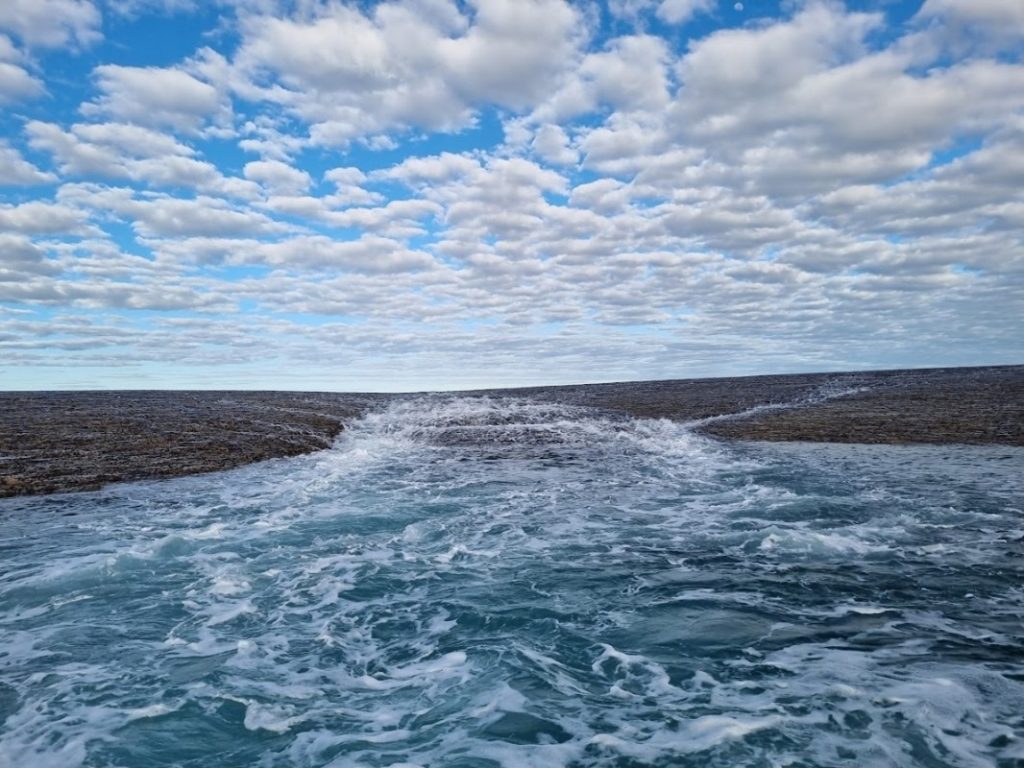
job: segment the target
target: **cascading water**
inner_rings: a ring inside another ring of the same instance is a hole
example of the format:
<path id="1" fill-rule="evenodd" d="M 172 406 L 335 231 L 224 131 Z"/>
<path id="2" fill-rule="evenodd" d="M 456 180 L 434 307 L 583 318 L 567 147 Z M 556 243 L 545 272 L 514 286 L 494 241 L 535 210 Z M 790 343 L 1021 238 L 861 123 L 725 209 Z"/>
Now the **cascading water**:
<path id="1" fill-rule="evenodd" d="M 734 445 L 712 441 L 676 423 L 624 419 L 533 401 L 438 397 L 400 401 L 351 425 L 332 450 L 208 476 L 110 487 L 101 492 L 0 501 L 0 767 L 94 766 L 435 766 L 449 768 L 543 766 L 1015 766 L 1024 764 L 1024 533 L 1024 450 L 1003 448 Z"/>

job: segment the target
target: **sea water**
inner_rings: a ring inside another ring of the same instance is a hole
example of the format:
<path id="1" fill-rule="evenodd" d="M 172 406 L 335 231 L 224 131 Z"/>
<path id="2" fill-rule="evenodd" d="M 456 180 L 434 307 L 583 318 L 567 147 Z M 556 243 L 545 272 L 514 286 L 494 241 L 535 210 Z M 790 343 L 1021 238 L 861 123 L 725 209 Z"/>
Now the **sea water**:
<path id="1" fill-rule="evenodd" d="M 399 401 L 352 424 L 330 451 L 211 475 L 0 503 L 0 767 L 17 768 L 92 766 L 434 766 L 441 768 L 583 766 L 1024 766 L 1024 450 L 1011 448 L 729 444 L 697 435 L 685 424 L 623 418 L 524 400 L 437 398 Z"/>

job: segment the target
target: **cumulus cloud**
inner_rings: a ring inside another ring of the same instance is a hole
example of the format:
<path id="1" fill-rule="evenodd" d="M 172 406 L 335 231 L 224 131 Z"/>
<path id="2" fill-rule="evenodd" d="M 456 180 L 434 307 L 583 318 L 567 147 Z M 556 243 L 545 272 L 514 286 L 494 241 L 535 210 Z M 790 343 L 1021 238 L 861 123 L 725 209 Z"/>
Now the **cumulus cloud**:
<path id="1" fill-rule="evenodd" d="M 71 235 L 82 234 L 90 230 L 86 225 L 88 218 L 84 211 L 64 204 L 39 201 L 33 201 L 15 205 L 0 205 L 0 231 L 32 235 Z"/>
<path id="2" fill-rule="evenodd" d="M 30 276 L 47 275 L 53 275 L 61 271 L 55 263 L 47 259 L 45 252 L 25 236 L 6 233 L 0 233 L 0 282 L 16 282 L 24 280 Z"/>
<path id="3" fill-rule="evenodd" d="M 260 196 L 260 187 L 252 181 L 223 175 L 213 163 L 197 158 L 195 150 L 172 135 L 129 124 L 119 123 L 78 123 L 65 130 L 56 124 L 30 120 L 24 128 L 33 149 L 50 152 L 64 176 L 127 179 L 155 187 L 182 187 L 208 193 L 251 199 Z"/>
<path id="4" fill-rule="evenodd" d="M 154 200 L 134 201 L 119 211 L 132 217 L 134 227 L 144 236 L 225 235 L 279 231 L 284 228 L 263 215 L 250 211 L 238 210 L 219 200 L 208 198 L 187 199 L 169 198 L 158 198 Z"/>
<path id="5" fill-rule="evenodd" d="M 100 12 L 90 0 L 5 0 L 0 5 L 0 30 L 10 32 L 28 47 L 55 48 L 70 44 L 84 46 L 93 44 L 102 38 L 99 30 L 101 19 Z"/>
<path id="6" fill-rule="evenodd" d="M 18 150 L 0 140 L 0 178 L 3 184 L 21 186 L 44 184 L 56 181 L 57 177 L 51 173 L 43 171 L 23 158 Z"/>
<path id="7" fill-rule="evenodd" d="M 104 64 L 95 69 L 94 76 L 101 95 L 93 102 L 83 106 L 83 111 L 90 116 L 105 116 L 121 121 L 152 127 L 168 127 L 179 131 L 194 132 L 210 121 L 224 122 L 230 118 L 230 105 L 224 93 L 215 85 L 181 68 L 173 67 L 141 67 Z M 209 69 L 210 56 L 199 62 L 198 70 Z"/>
<path id="8" fill-rule="evenodd" d="M 775 105 L 778 98 L 800 98 L 802 85 L 823 73 L 842 72 L 842 65 L 857 61 L 864 52 L 864 39 L 868 32 L 879 27 L 883 19 L 877 14 L 846 13 L 832 5 L 812 4 L 790 21 L 759 28 L 721 30 L 692 45 L 689 51 L 679 62 L 678 71 L 682 84 L 678 100 L 679 112 L 676 116 L 681 128 L 711 134 L 722 134 L 744 128 L 760 130 L 772 119 L 782 124 L 793 115 L 785 114 L 788 104 Z M 808 108 L 821 114 L 828 112 L 823 106 L 811 104 Z M 834 92 L 833 99 L 839 99 L 842 94 Z"/>
<path id="9" fill-rule="evenodd" d="M 579 158 L 578 152 L 572 147 L 568 135 L 560 125 L 548 123 L 541 126 L 537 131 L 532 142 L 532 149 L 540 158 L 549 163 L 558 166 L 562 166 L 575 164 Z"/>
<path id="10" fill-rule="evenodd" d="M 1014 0 L 926 0 L 917 14 L 917 19 L 931 27 L 931 32 L 955 47 L 967 47 L 978 46 L 982 48 L 995 49 L 1005 46 L 1018 44 L 1024 40 L 1024 5 Z"/>
<path id="11" fill-rule="evenodd" d="M 410 249 L 398 240 L 368 234 L 353 240 L 340 240 L 318 235 L 305 235 L 269 241 L 252 239 L 209 236 L 169 240 L 155 240 L 150 243 L 158 253 L 168 255 L 175 259 L 188 258 L 213 263 L 264 265 L 308 272 L 312 270 L 323 272 L 351 272 L 373 274 L 418 271 L 432 268 L 434 263 L 430 256 Z M 301 297 L 301 286 L 307 284 L 303 281 L 295 284 L 299 291 L 295 297 Z M 181 234 L 176 232 L 163 232 L 162 234 Z M 260 294 L 269 298 L 261 289 Z"/>
<path id="12" fill-rule="evenodd" d="M 480 168 L 479 161 L 469 156 L 450 153 L 443 153 L 439 155 L 422 157 L 416 156 L 407 158 L 395 166 L 380 172 L 378 176 L 414 184 L 439 182 L 472 173 Z"/>
<path id="13" fill-rule="evenodd" d="M 537 107 L 531 116 L 531 121 L 560 123 L 572 118 L 606 108 L 622 113 L 661 109 L 668 103 L 670 82 L 667 67 L 669 60 L 669 48 L 663 39 L 649 35 L 634 35 L 610 39 L 603 50 L 586 55 L 574 72 L 565 78 L 562 87 Z"/>
<path id="14" fill-rule="evenodd" d="M 253 210 L 234 206 L 222 199 L 205 196 L 182 198 L 166 195 L 136 195 L 133 189 L 87 184 L 66 184 L 58 191 L 58 200 L 67 206 L 75 206 L 75 210 L 90 209 L 102 214 L 129 221 L 134 229 L 143 237 L 208 235 L 212 236 L 265 234 L 287 231 L 290 227 Z"/>
<path id="15" fill-rule="evenodd" d="M 711 11 L 715 6 L 715 0 L 664 0 L 658 5 L 657 15 L 665 21 L 671 24 L 683 24 L 698 14 Z"/>
<path id="16" fill-rule="evenodd" d="M 42 82 L 25 68 L 23 54 L 17 50 L 9 38 L 4 35 L 0 34 L 0 103 L 8 103 L 40 95 L 45 90 Z"/>
<path id="17" fill-rule="evenodd" d="M 272 194 L 284 195 L 301 193 L 307 191 L 313 182 L 310 175 L 304 171 L 295 168 L 282 162 L 270 160 L 271 161 L 256 161 L 245 164 L 244 175 L 247 179 L 259 183 Z"/>
<path id="18" fill-rule="evenodd" d="M 247 17 L 243 24 L 243 42 L 233 62 L 242 82 L 236 84 L 242 96 L 277 104 L 312 124 L 311 135 L 318 143 L 340 145 L 394 128 L 413 127 L 450 131 L 468 125 L 477 109 L 492 104 L 523 110 L 546 95 L 572 67 L 586 32 L 579 12 L 563 0 L 472 0 L 464 12 L 452 2 L 409 2 L 379 3 L 365 11 L 351 5 L 335 4 L 321 7 L 314 16 L 280 17 L 260 14 Z"/>
<path id="19" fill-rule="evenodd" d="M 367 205 L 382 202 L 385 196 L 366 188 L 367 176 L 362 170 L 356 167 L 349 166 L 330 169 L 324 173 L 324 179 L 336 186 L 336 192 L 325 199 L 328 204 L 345 207 L 352 205 Z"/>

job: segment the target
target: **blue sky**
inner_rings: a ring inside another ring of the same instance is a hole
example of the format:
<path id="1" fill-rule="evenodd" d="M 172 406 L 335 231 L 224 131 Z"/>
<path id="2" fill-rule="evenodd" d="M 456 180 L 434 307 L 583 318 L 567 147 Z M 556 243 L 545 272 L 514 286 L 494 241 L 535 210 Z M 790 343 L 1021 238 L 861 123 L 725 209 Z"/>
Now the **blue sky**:
<path id="1" fill-rule="evenodd" d="M 396 0 L 392 2 L 297 0 L 6 0 L 0 6 L 0 389 L 256 388 L 393 391 L 849 369 L 1019 363 L 1024 356 L 1024 4 L 1017 0 L 719 2 L 715 0 Z"/>

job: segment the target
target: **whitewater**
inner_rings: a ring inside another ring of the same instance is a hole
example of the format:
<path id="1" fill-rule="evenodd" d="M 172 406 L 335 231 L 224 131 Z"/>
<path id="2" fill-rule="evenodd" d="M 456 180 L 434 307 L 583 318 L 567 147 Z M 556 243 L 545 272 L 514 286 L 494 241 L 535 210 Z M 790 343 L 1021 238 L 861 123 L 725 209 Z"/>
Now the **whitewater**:
<path id="1" fill-rule="evenodd" d="M 397 400 L 352 422 L 330 450 L 209 475 L 0 502 L 0 761 L 2 768 L 280 766 L 490 768 L 689 766 L 1024 766 L 1024 449 L 1000 447 L 736 444 L 701 436 L 691 424 L 635 419 L 533 400 L 439 396 Z"/>

